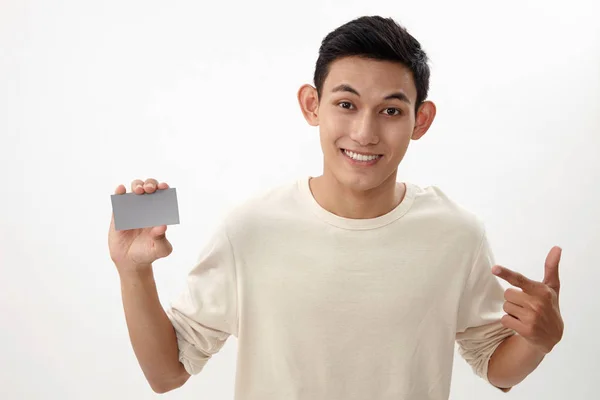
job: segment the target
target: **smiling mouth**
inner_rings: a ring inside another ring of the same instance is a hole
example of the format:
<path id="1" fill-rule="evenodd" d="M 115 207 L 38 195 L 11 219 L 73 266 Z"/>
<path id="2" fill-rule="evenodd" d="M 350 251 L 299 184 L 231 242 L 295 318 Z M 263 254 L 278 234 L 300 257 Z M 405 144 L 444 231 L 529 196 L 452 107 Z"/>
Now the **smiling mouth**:
<path id="1" fill-rule="evenodd" d="M 377 160 L 382 157 L 383 157 L 383 155 L 377 154 L 368 154 L 358 153 L 345 149 L 340 149 L 343 154 L 347 157 L 355 161 L 360 162 L 371 162 Z"/>

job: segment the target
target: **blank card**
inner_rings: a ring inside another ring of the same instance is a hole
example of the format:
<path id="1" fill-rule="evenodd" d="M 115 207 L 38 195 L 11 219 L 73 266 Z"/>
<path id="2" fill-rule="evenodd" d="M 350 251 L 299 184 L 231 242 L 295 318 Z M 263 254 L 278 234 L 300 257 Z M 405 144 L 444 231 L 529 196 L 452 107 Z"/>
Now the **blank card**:
<path id="1" fill-rule="evenodd" d="M 179 224 L 179 216 L 176 192 L 176 188 L 168 188 L 170 189 L 158 190 L 150 194 L 147 193 L 140 195 L 134 193 L 118 194 L 111 195 L 111 199 L 116 230 L 126 230 L 151 227 L 163 225 L 168 225 Z"/>

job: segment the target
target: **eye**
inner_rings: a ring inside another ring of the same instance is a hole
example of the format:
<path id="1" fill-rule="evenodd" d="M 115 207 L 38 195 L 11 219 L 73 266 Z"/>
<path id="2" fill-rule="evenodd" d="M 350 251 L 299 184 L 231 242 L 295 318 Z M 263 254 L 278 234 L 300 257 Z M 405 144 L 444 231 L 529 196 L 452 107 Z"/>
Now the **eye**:
<path id="1" fill-rule="evenodd" d="M 352 103 L 345 101 L 338 103 L 338 106 L 340 106 L 345 109 L 351 109 L 352 105 Z"/>
<path id="2" fill-rule="evenodd" d="M 396 108 L 386 108 L 384 112 L 385 112 L 386 115 L 393 116 L 399 115 L 401 114 L 401 110 Z"/>

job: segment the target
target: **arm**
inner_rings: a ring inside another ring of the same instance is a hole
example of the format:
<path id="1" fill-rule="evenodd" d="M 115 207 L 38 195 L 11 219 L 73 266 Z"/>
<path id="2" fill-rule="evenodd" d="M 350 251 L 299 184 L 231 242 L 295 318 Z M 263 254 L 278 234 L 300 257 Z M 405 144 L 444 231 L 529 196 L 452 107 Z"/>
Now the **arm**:
<path id="1" fill-rule="evenodd" d="M 120 272 L 122 298 L 125 315 L 130 338 L 133 349 L 144 374 L 152 389 L 158 393 L 164 393 L 182 386 L 190 377 L 179 360 L 178 346 L 175 331 L 163 308 L 160 303 L 153 274 L 152 266 L 140 268 L 133 272 Z"/>
<path id="2" fill-rule="evenodd" d="M 558 273 L 558 267 L 562 249 L 555 247 L 548 254 L 545 265 L 545 273 L 543 282 L 532 281 L 521 274 L 499 266 L 493 267 L 493 273 L 522 290 L 510 288 L 505 291 L 505 302 L 503 308 L 507 314 L 502 317 L 502 324 L 506 327 L 514 330 L 517 334 L 500 344 L 490 359 L 488 370 L 488 378 L 495 386 L 509 387 L 524 380 L 541 362 L 544 358 L 563 337 L 564 325 L 559 307 L 559 299 L 560 283 Z"/>
<path id="3" fill-rule="evenodd" d="M 506 392 L 512 387 L 523 381 L 530 373 L 534 371 L 546 355 L 539 350 L 532 347 L 522 336 L 515 334 L 504 340 L 497 348 L 490 359 L 488 370 L 488 379 L 490 383 Z"/>

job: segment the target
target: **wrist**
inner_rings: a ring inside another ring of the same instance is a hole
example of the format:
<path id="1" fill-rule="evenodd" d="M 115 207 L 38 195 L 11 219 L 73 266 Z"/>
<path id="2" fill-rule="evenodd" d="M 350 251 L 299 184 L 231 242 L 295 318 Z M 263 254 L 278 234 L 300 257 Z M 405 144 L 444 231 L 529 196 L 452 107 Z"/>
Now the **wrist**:
<path id="1" fill-rule="evenodd" d="M 545 357 L 549 352 L 541 345 L 532 342 L 524 337 L 520 335 L 519 335 L 523 341 L 526 345 L 530 353 L 539 357 Z"/>
<path id="2" fill-rule="evenodd" d="M 127 266 L 117 267 L 118 274 L 122 282 L 130 282 L 143 281 L 154 278 L 152 265 L 136 266 Z"/>

